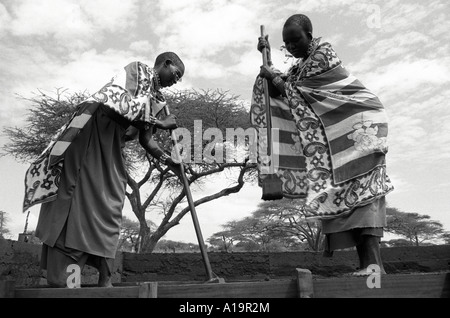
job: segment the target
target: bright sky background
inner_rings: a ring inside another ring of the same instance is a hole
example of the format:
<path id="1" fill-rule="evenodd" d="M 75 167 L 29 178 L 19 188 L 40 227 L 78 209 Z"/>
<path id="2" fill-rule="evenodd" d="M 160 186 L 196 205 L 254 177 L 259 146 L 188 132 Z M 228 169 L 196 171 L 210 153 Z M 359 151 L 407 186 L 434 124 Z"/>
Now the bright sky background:
<path id="1" fill-rule="evenodd" d="M 281 30 L 284 22 L 291 14 L 306 13 L 313 22 L 315 36 L 331 43 L 347 68 L 381 99 L 386 108 L 390 121 L 388 164 L 388 172 L 397 190 L 387 196 L 388 204 L 404 211 L 427 214 L 450 230 L 450 87 L 450 3 L 446 0 L 423 1 L 305 0 L 298 1 L 196 0 L 183 1 L 125 0 L 0 0 L 0 127 L 22 126 L 29 105 L 17 99 L 14 94 L 29 96 L 38 89 L 51 93 L 57 87 L 69 88 L 73 92 L 82 90 L 95 91 L 130 62 L 138 60 L 152 65 L 155 57 L 163 51 L 176 51 L 185 62 L 186 74 L 178 88 L 222 89 L 239 96 L 246 101 L 250 100 L 253 82 L 261 64 L 261 54 L 255 49 L 261 24 L 265 25 L 271 41 L 275 65 L 282 70 L 286 68 L 282 52 L 277 49 L 282 45 Z M 220 229 L 220 224 L 249 215 L 260 201 L 261 189 L 248 185 L 239 193 L 197 208 L 204 239 Z M 10 230 L 14 239 L 23 231 L 26 215 L 21 212 L 24 191 L 23 180 L 28 165 L 19 164 L 9 157 L 1 157 L 0 162 L 0 209 L 8 213 Z M 197 243 L 191 217 L 187 214 L 181 224 L 170 231 L 164 238 Z M 33 231 L 37 222 L 39 206 L 31 209 L 28 229 Z M 127 203 L 124 214 L 135 219 Z M 219 181 L 206 187 L 210 191 L 220 186 Z M 5 136 L 0 136 L 0 148 L 6 141 Z M 194 199 L 202 194 L 195 191 Z"/>

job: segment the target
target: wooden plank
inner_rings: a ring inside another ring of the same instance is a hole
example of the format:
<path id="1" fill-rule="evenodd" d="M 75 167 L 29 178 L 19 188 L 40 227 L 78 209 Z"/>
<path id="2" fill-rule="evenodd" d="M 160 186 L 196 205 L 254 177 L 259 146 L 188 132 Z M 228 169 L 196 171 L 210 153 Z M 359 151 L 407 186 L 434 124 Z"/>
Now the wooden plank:
<path id="1" fill-rule="evenodd" d="M 380 288 L 367 288 L 367 277 L 346 277 L 319 279 L 312 280 L 308 270 L 297 270 L 298 280 L 277 280 L 254 282 L 209 283 L 198 283 L 168 282 L 155 283 L 157 282 L 134 283 L 130 286 L 116 286 L 112 288 L 84 287 L 76 289 L 60 288 L 18 288 L 14 291 L 14 282 L 8 282 L 9 286 L 4 282 L 0 282 L 0 295 L 14 296 L 18 298 L 136 298 L 140 297 L 151 298 L 155 297 L 164 298 L 295 298 L 299 297 L 332 298 L 450 298 L 450 273 L 381 275 Z"/>
<path id="2" fill-rule="evenodd" d="M 301 298 L 313 298 L 314 296 L 313 282 L 312 275 L 311 271 L 306 269 L 300 269 L 296 268 L 297 273 L 297 277 L 298 297 Z"/>
<path id="3" fill-rule="evenodd" d="M 314 297 L 317 298 L 450 298 L 450 273 L 442 273 L 438 274 L 409 274 L 387 275 L 382 275 L 380 281 L 380 288 L 369 288 L 367 284 L 368 277 L 347 277 L 320 279 L 314 280 Z"/>
<path id="4" fill-rule="evenodd" d="M 297 284 L 296 280 L 285 280 L 281 281 L 250 282 L 228 283 L 220 284 L 214 283 L 174 285 L 158 285 L 158 297 L 161 298 L 298 298 Z"/>
<path id="5" fill-rule="evenodd" d="M 11 280 L 0 280 L 0 298 L 14 298 L 15 291 L 14 290 L 15 286 L 15 282 Z"/>
<path id="6" fill-rule="evenodd" d="M 156 282 L 150 282 L 146 283 L 142 283 L 139 287 L 139 298 L 157 298 L 157 293 L 158 283 Z"/>
<path id="7" fill-rule="evenodd" d="M 15 290 L 15 298 L 139 298 L 140 286 L 130 286 L 128 287 L 121 287 L 105 288 L 99 287 L 77 288 L 73 289 L 65 288 L 19 288 Z"/>

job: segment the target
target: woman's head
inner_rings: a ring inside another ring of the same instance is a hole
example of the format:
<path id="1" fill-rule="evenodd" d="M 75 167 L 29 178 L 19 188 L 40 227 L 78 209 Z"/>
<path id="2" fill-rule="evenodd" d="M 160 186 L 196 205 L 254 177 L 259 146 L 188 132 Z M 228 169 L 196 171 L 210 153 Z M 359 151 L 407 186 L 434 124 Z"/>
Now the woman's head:
<path id="1" fill-rule="evenodd" d="M 312 33 L 313 29 L 312 24 L 309 18 L 302 14 L 296 14 L 287 19 L 284 25 L 282 34 L 284 43 L 287 50 L 292 55 L 297 58 L 306 58 L 308 55 L 308 49 L 312 39 Z"/>
<path id="2" fill-rule="evenodd" d="M 169 87 L 175 84 L 180 81 L 185 72 L 185 68 L 184 64 L 178 56 L 178 55 L 172 52 L 166 52 L 161 54 L 156 58 L 154 68 L 158 74 L 160 79 L 160 83 L 162 87 Z"/>

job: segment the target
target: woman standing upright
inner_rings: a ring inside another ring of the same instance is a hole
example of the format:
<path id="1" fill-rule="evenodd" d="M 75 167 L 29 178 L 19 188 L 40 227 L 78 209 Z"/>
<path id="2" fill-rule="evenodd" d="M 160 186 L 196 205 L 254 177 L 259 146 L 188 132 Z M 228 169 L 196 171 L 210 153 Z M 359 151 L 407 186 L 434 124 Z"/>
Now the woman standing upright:
<path id="1" fill-rule="evenodd" d="M 291 176 L 281 169 L 277 172 L 283 183 L 283 194 L 287 197 L 297 197 L 300 192 L 306 196 L 304 211 L 308 216 L 322 220 L 323 231 L 326 235 L 326 251 L 329 256 L 332 251 L 356 246 L 360 262 L 360 268 L 356 275 L 366 275 L 368 266 L 376 263 L 384 274 L 380 253 L 379 245 L 386 223 L 385 210 L 385 196 L 394 189 L 386 173 L 385 155 L 387 151 L 387 122 L 383 107 L 379 99 L 346 70 L 330 44 L 312 36 L 313 28 L 309 18 L 301 14 L 292 15 L 285 23 L 282 34 L 286 49 L 297 61 L 284 75 L 272 67 L 268 37 L 259 37 L 258 50 L 268 49 L 268 66 L 261 66 L 260 77 L 268 79 L 271 99 L 278 100 L 271 108 L 273 116 L 277 116 L 276 108 L 284 103 L 289 109 L 297 131 L 296 137 L 292 137 L 292 145 L 305 157 L 305 168 Z M 254 125 L 262 126 L 257 113 L 261 108 L 256 101 L 262 101 L 256 95 L 260 93 L 257 82 L 254 92 L 252 119 Z"/>

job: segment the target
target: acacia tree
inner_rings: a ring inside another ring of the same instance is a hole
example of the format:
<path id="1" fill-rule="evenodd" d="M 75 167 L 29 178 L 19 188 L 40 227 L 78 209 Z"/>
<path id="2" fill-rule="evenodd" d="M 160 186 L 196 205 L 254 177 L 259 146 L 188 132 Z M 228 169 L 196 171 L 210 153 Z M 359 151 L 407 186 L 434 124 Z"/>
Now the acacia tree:
<path id="1" fill-rule="evenodd" d="M 159 240 L 185 216 L 191 210 L 185 201 L 186 194 L 179 180 L 167 167 L 162 165 L 142 149 L 137 141 L 127 143 L 124 152 L 126 160 L 128 179 L 128 188 L 126 194 L 132 209 L 139 222 L 138 252 L 152 252 Z M 38 157 L 54 134 L 70 117 L 79 103 L 89 96 L 86 92 L 71 94 L 62 89 L 57 89 L 55 98 L 41 92 L 30 98 L 21 98 L 32 104 L 24 127 L 11 127 L 3 129 L 10 141 L 2 149 L 22 162 L 28 162 Z M 207 128 L 216 128 L 222 132 L 221 140 L 215 135 L 214 142 L 220 146 L 225 144 L 225 129 L 235 127 L 240 127 L 245 129 L 249 127 L 248 112 L 238 97 L 218 90 L 212 91 L 188 91 L 168 92 L 167 99 L 172 113 L 178 117 L 178 126 L 188 129 L 192 134 L 196 133 L 202 137 Z M 193 203 L 197 206 L 240 191 L 247 180 L 254 179 L 256 164 L 245 161 L 211 161 L 187 164 L 187 175 L 188 183 L 198 185 L 228 170 L 233 177 L 234 184 L 224 188 L 217 192 L 198 199 Z M 170 150 L 171 142 L 169 134 L 163 131 L 157 131 L 155 137 L 163 148 Z M 195 144 L 193 139 L 192 143 L 183 149 L 184 155 L 189 154 L 189 148 L 194 149 L 191 153 L 191 159 L 198 154 L 198 148 L 209 144 L 212 140 L 201 140 L 201 145 Z M 150 213 L 162 213 L 163 217 L 161 223 L 152 230 L 146 221 Z M 194 119 L 203 121 L 200 129 L 194 125 Z M 202 150 L 199 159 L 203 159 Z M 229 147 L 230 151 L 235 149 Z"/>
<path id="2" fill-rule="evenodd" d="M 174 253 L 179 252 L 196 252 L 200 251 L 199 246 L 195 244 L 191 243 L 187 243 L 169 240 L 165 240 L 163 239 L 159 241 L 155 249 L 156 252 L 160 252 L 160 251 L 165 253 L 170 252 Z"/>
<path id="3" fill-rule="evenodd" d="M 430 216 L 413 213 L 402 212 L 395 208 L 388 207 L 386 210 L 387 224 L 385 228 L 386 232 L 395 234 L 405 238 L 410 241 L 412 245 L 418 246 L 428 241 L 428 242 L 441 237 L 444 232 L 442 222 L 431 220 Z"/>
<path id="4" fill-rule="evenodd" d="M 283 199 L 275 201 L 265 201 L 260 203 L 257 210 L 253 212 L 251 216 L 238 221 L 232 221 L 224 225 L 224 231 L 213 234 L 208 242 L 219 247 L 226 243 L 228 251 L 234 243 L 241 245 L 246 242 L 252 242 L 258 245 L 264 251 L 272 249 L 278 244 L 283 246 L 288 249 L 298 249 L 306 241 L 309 250 L 320 251 L 323 236 L 321 227 L 319 223 L 306 219 L 300 204 L 300 200 Z"/>
<path id="5" fill-rule="evenodd" d="M 285 242 L 306 242 L 310 250 L 319 251 L 322 245 L 323 235 L 321 224 L 317 221 L 305 218 L 306 214 L 301 208 L 303 201 L 299 199 L 298 200 L 284 199 L 278 202 L 274 201 L 266 201 L 259 204 L 258 209 L 254 212 L 254 216 L 260 219 L 265 218 L 273 220 L 272 231 L 276 231 L 285 238 Z"/>
<path id="6" fill-rule="evenodd" d="M 230 236 L 229 232 L 225 230 L 226 231 L 218 232 L 214 233 L 211 237 L 207 239 L 207 241 L 211 246 L 216 248 L 220 251 L 229 252 L 231 252 L 235 241 L 235 237 L 234 236 Z"/>
<path id="7" fill-rule="evenodd" d="M 125 216 L 123 216 L 121 226 L 118 246 L 117 250 L 136 252 L 139 248 L 139 238 L 140 226 L 139 222 L 132 220 Z M 152 229 L 156 228 L 156 224 L 150 221 L 147 221 L 149 228 Z"/>
<path id="8" fill-rule="evenodd" d="M 259 246 L 261 251 L 269 251 L 271 246 L 272 242 L 276 241 L 278 234 L 275 230 L 273 232 L 272 225 L 269 219 L 264 222 L 255 218 L 249 217 L 245 217 L 247 218 L 227 224 L 231 231 L 227 234 L 236 241 L 239 242 L 241 246 L 244 245 L 249 245 L 249 243 L 254 243 Z"/>
<path id="9" fill-rule="evenodd" d="M 450 245 L 450 232 L 444 232 L 441 237 L 444 241 L 444 244 L 449 245 Z"/>

